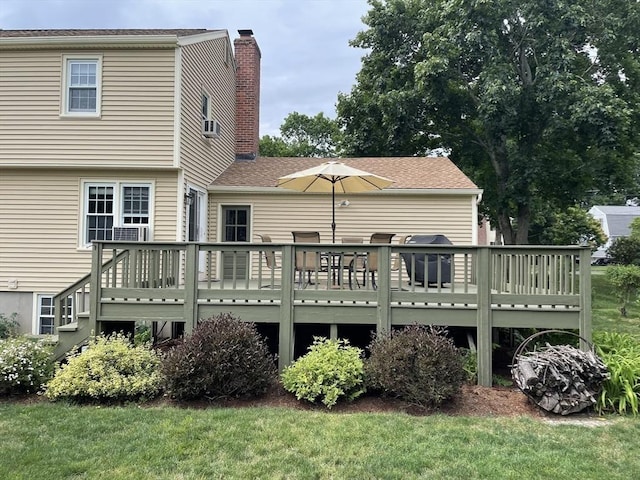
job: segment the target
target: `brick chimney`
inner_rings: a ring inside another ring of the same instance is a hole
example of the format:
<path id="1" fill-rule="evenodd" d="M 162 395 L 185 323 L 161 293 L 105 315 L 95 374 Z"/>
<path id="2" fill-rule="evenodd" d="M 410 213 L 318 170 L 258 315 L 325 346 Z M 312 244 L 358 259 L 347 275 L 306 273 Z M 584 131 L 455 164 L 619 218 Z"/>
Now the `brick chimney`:
<path id="1" fill-rule="evenodd" d="M 234 46 L 237 70 L 236 75 L 236 160 L 255 159 L 258 154 L 259 140 L 259 113 L 260 91 L 260 67 L 261 53 L 251 29 L 238 30 L 240 37 L 234 40 Z"/>

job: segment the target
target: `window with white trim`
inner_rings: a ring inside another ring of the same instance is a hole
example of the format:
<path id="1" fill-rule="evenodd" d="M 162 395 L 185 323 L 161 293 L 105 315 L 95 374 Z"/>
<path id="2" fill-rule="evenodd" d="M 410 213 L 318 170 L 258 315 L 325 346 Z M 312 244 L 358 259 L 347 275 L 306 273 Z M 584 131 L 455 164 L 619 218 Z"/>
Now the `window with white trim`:
<path id="1" fill-rule="evenodd" d="M 88 245 L 94 240 L 112 240 L 113 227 L 133 225 L 150 225 L 151 184 L 131 184 L 118 182 L 108 183 L 92 183 L 86 182 L 84 190 L 84 208 L 83 245 Z"/>
<path id="2" fill-rule="evenodd" d="M 51 335 L 55 334 L 55 304 L 53 295 L 37 295 L 37 334 L 44 335 Z M 71 318 L 73 306 L 71 297 L 67 297 L 67 302 L 63 303 L 63 308 L 66 311 L 62 314 L 67 318 Z"/>
<path id="3" fill-rule="evenodd" d="M 95 58 L 65 57 L 64 71 L 63 114 L 75 116 L 89 116 L 94 117 L 100 115 L 101 91 L 101 58 Z"/>
<path id="4" fill-rule="evenodd" d="M 202 113 L 202 119 L 207 121 L 210 117 L 210 98 L 208 94 L 203 92 L 202 97 L 202 103 L 201 107 Z"/>

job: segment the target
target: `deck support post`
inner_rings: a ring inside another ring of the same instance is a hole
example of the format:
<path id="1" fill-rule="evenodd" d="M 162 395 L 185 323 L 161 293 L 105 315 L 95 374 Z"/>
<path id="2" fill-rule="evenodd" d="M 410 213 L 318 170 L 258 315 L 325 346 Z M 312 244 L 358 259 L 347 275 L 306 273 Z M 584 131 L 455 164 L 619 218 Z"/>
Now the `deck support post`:
<path id="1" fill-rule="evenodd" d="M 478 384 L 482 386 L 492 386 L 492 323 L 491 300 L 491 271 L 490 267 L 491 255 L 489 247 L 479 247 L 478 250 L 476 266 L 477 290 L 477 346 Z"/>
<path id="2" fill-rule="evenodd" d="M 282 250 L 282 268 L 280 310 L 278 356 L 278 369 L 281 373 L 286 366 L 290 365 L 293 361 L 294 343 L 294 329 L 293 322 L 294 318 L 293 299 L 295 294 L 294 283 L 293 279 L 295 274 L 294 267 L 294 249 L 293 245 L 283 245 Z M 292 275 L 284 272 L 294 272 Z"/>
<path id="3" fill-rule="evenodd" d="M 197 296 L 198 286 L 198 244 L 194 243 L 189 243 L 186 247 L 185 272 L 184 296 L 184 316 L 185 322 L 184 335 L 190 335 L 197 324 L 198 318 Z"/>
<path id="4" fill-rule="evenodd" d="M 378 247 L 378 268 L 377 272 L 378 276 L 377 285 L 377 334 L 384 331 L 389 332 L 391 329 L 391 309 L 390 305 L 391 291 L 391 274 L 390 270 L 391 260 L 391 248 L 387 246 Z"/>
<path id="5" fill-rule="evenodd" d="M 90 300 L 89 313 L 89 332 L 94 335 L 98 335 L 98 324 L 97 320 L 100 313 L 101 301 L 101 268 L 103 253 L 103 244 L 98 242 L 93 242 L 90 286 L 90 291 L 89 296 Z"/>
<path id="6" fill-rule="evenodd" d="M 590 345 L 586 342 L 592 342 L 591 293 L 591 251 L 589 247 L 586 247 L 581 250 L 579 258 L 579 280 L 580 302 L 579 327 L 579 333 L 581 337 L 580 344 L 580 348 L 585 351 L 590 349 Z"/>

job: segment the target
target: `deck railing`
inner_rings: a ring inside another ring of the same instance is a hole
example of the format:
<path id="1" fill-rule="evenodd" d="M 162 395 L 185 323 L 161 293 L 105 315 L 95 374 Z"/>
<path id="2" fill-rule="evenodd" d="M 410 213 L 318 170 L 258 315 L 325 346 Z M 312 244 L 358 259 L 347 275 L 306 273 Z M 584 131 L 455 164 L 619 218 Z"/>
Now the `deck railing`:
<path id="1" fill-rule="evenodd" d="M 319 323 L 330 325 L 331 336 L 336 336 L 338 324 L 367 324 L 379 331 L 416 323 L 468 327 L 477 329 L 479 383 L 491 384 L 491 350 L 493 327 L 571 328 L 580 330 L 580 336 L 589 341 L 591 333 L 589 267 L 590 250 L 579 247 L 519 247 L 394 244 L 338 244 L 334 245 L 289 243 L 138 243 L 94 242 L 92 270 L 88 289 L 90 297 L 89 319 L 92 329 L 99 331 L 102 322 L 138 320 L 181 323 L 189 334 L 199 320 L 220 313 L 232 312 L 245 321 L 278 324 L 279 366 L 283 367 L 293 360 L 294 329 L 296 324 Z"/>

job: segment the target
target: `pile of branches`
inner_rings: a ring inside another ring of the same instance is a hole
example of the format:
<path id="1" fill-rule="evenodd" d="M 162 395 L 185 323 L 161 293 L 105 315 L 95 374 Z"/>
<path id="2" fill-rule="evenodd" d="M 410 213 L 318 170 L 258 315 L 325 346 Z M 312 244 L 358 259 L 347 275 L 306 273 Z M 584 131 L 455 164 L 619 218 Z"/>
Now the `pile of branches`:
<path id="1" fill-rule="evenodd" d="M 541 408 L 549 412 L 564 415 L 578 412 L 595 405 L 604 381 L 609 378 L 607 367 L 597 355 L 591 351 L 583 351 L 568 345 L 557 345 L 553 346 L 548 344 L 536 351 L 516 355 L 511 370 L 513 379 L 522 392 Z"/>

